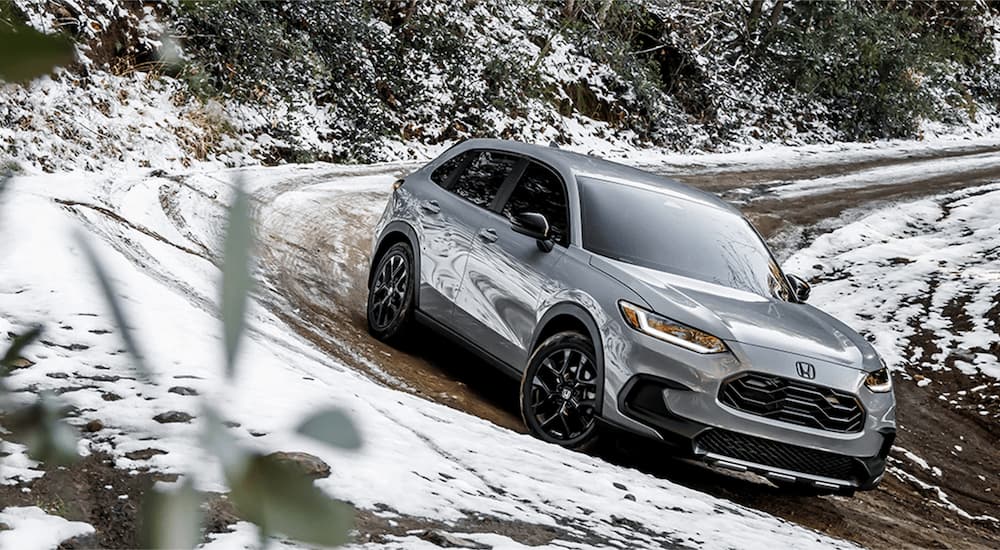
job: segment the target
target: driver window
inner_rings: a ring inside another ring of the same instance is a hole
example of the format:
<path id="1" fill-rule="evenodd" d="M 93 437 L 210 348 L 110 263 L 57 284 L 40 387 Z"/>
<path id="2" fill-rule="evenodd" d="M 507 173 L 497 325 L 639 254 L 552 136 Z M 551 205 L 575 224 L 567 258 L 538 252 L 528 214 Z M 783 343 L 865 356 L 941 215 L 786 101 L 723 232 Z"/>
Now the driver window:
<path id="1" fill-rule="evenodd" d="M 514 215 L 526 212 L 536 212 L 544 215 L 550 224 L 550 235 L 555 242 L 564 246 L 568 245 L 568 227 L 566 194 L 560 179 L 551 170 L 531 161 L 519 180 L 514 190 L 502 210 L 503 215 L 511 219 Z"/>

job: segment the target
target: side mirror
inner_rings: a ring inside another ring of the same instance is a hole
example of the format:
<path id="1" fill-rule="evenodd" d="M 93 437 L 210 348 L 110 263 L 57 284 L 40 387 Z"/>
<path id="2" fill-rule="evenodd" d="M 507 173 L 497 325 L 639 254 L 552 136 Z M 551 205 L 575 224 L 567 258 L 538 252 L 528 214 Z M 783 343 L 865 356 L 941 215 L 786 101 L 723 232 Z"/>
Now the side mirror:
<path id="1" fill-rule="evenodd" d="M 799 276 L 795 275 L 787 275 L 786 278 L 790 286 L 795 299 L 799 302 L 806 302 L 810 296 L 811 290 L 811 285 Z"/>
<path id="2" fill-rule="evenodd" d="M 547 252 L 552 249 L 553 244 L 549 236 L 550 230 L 550 226 L 545 216 L 542 214 L 534 212 L 522 212 L 514 215 L 511 224 L 511 228 L 516 232 L 536 239 L 540 250 Z"/>

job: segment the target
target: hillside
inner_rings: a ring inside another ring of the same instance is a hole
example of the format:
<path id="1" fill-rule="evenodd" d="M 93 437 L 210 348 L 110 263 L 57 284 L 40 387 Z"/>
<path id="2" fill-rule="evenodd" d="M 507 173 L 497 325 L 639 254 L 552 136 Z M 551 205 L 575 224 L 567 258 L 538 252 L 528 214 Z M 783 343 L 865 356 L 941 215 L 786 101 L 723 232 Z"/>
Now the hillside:
<path id="1" fill-rule="evenodd" d="M 158 166 L 212 159 L 228 165 L 311 161 L 366 162 L 422 158 L 461 138 L 501 136 L 623 156 L 641 148 L 680 152 L 747 150 L 771 143 L 794 144 L 922 138 L 933 134 L 996 132 L 1000 82 L 997 9 L 987 2 L 856 2 L 849 4 L 751 1 L 745 8 L 723 1 L 664 2 L 604 1 L 427 2 L 343 0 L 323 3 L 181 2 L 174 0 L 122 4 L 113 0 L 14 0 L 0 11 L 0 25 L 26 21 L 39 30 L 69 34 L 78 45 L 75 64 L 29 86 L 7 85 L 0 92 L 0 154 L 32 170 L 105 167 L 119 162 Z"/>

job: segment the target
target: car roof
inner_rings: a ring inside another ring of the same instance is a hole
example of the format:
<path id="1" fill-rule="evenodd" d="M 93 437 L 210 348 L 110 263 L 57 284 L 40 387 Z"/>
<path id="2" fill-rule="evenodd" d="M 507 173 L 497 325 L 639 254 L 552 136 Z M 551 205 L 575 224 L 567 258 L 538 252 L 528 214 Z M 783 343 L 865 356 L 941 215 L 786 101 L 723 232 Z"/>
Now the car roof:
<path id="1" fill-rule="evenodd" d="M 593 156 L 565 150 L 557 147 L 535 145 L 510 140 L 484 139 L 469 139 L 462 144 L 465 149 L 491 149 L 516 153 L 536 159 L 565 174 L 572 174 L 575 178 L 586 177 L 616 184 L 650 187 L 695 202 L 741 214 L 737 209 L 714 194 L 691 187 L 671 178 Z"/>

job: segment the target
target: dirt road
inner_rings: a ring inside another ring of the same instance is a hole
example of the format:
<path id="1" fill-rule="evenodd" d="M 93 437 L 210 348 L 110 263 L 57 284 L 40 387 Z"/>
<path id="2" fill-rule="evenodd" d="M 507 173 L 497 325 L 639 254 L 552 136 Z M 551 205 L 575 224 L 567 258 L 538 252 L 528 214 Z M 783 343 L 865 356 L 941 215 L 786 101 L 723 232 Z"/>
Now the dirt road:
<path id="1" fill-rule="evenodd" d="M 524 431 L 517 414 L 516 383 L 440 337 L 425 331 L 401 350 L 370 339 L 365 329 L 365 281 L 372 226 L 387 198 L 386 172 L 406 172 L 411 166 L 399 165 L 320 174 L 270 187 L 257 194 L 262 244 L 260 256 L 266 284 L 265 305 L 323 350 L 380 382 L 471 413 L 517 431 Z M 1000 148 L 952 148 L 923 154 L 848 163 L 832 160 L 786 168 L 663 169 L 688 184 L 715 192 L 741 206 L 782 256 L 869 210 L 892 203 L 1000 179 Z M 669 457 L 658 451 L 626 444 L 601 451 L 603 457 L 761 510 L 868 547 L 1000 547 L 1000 526 L 991 521 L 966 517 L 942 504 L 941 496 L 915 478 L 890 475 L 878 490 L 853 497 L 796 497 L 782 492 L 753 476 L 738 477 Z M 943 391 L 958 391 L 977 382 L 972 378 L 956 373 L 941 377 L 933 393 L 918 386 L 913 378 L 897 380 L 900 431 L 898 444 L 942 469 L 934 481 L 967 516 L 1000 515 L 1000 427 L 949 406 L 937 396 Z M 938 435 L 944 430 L 965 440 L 965 451 L 958 456 Z M 858 185 L 810 186 L 826 177 Z M 352 184 L 332 186 L 328 182 L 350 176 Z M 894 450 L 895 463 L 907 469 L 907 461 Z"/>

